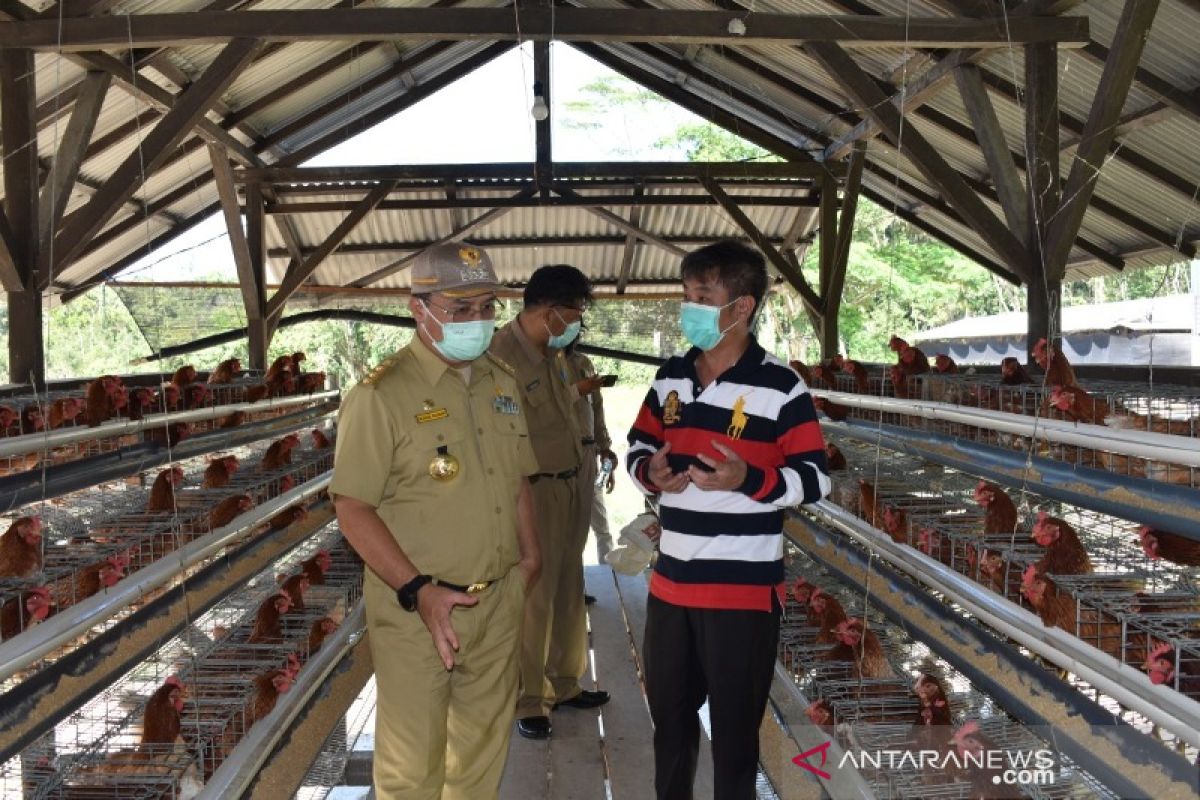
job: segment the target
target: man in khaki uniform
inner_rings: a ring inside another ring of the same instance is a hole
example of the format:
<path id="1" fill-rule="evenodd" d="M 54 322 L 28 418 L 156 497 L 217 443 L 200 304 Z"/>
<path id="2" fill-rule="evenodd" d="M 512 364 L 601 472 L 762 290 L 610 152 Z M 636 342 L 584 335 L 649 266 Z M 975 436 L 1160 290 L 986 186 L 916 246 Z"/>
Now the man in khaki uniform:
<path id="1" fill-rule="evenodd" d="M 582 437 L 574 407 L 577 398 L 562 348 L 577 336 L 592 290 L 586 277 L 572 266 L 544 266 L 533 273 L 524 291 L 524 306 L 517 318 L 496 332 L 490 351 L 513 366 L 539 469 L 530 477 L 538 521 L 539 548 L 542 558 L 542 577 L 527 601 L 521 652 L 521 688 L 516 710 L 518 732 L 527 738 L 542 739 L 551 736 L 549 712 L 558 705 L 589 709 L 608 701 L 608 693 L 582 690 L 580 680 L 587 669 L 587 638 L 583 591 L 582 551 L 586 540 L 586 519 L 581 512 L 580 470 L 584 457 Z"/>
<path id="2" fill-rule="evenodd" d="M 617 460 L 606 424 L 601 388 L 602 383 L 590 359 L 572 343 L 565 350 L 574 383 L 576 397 L 575 408 L 583 437 L 584 451 L 583 465 L 581 469 L 580 486 L 583 496 L 581 503 L 586 522 L 585 532 L 589 526 L 596 536 L 598 561 L 603 565 L 605 556 L 612 548 L 613 542 L 608 522 L 604 494 L 612 492 L 615 484 L 614 471 Z M 602 491 L 596 484 L 600 464 L 607 461 L 610 466 Z M 589 604 L 594 601 L 590 595 L 585 595 Z"/>
<path id="3" fill-rule="evenodd" d="M 411 312 L 419 325 L 411 343 L 386 360 L 347 395 L 341 409 L 331 490 L 342 532 L 366 562 L 364 593 L 378 692 L 374 769 L 375 795 L 390 800 L 496 798 L 504 765 L 517 689 L 517 658 L 525 597 L 540 568 L 533 499 L 527 476 L 538 471 L 512 369 L 485 352 L 494 326 L 497 280 L 486 253 L 469 245 L 453 243 L 429 248 L 413 260 Z"/>

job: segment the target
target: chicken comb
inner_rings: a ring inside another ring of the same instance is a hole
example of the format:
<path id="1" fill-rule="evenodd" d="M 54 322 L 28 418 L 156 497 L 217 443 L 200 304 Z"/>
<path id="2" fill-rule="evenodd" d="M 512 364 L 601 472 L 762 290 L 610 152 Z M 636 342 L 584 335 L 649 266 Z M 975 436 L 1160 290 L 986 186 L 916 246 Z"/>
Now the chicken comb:
<path id="1" fill-rule="evenodd" d="M 1138 528 L 1138 534 L 1139 538 L 1144 539 L 1147 535 L 1151 535 L 1154 533 L 1154 529 L 1148 525 L 1143 525 Z"/>
<path id="2" fill-rule="evenodd" d="M 1155 646 L 1151 652 L 1149 658 L 1154 659 L 1164 655 L 1174 650 L 1174 646 L 1170 643 L 1162 642 Z"/>
<path id="3" fill-rule="evenodd" d="M 51 596 L 50 589 L 46 586 L 36 586 L 27 591 L 29 594 L 42 600 L 46 601 L 50 600 Z"/>
<path id="4" fill-rule="evenodd" d="M 1037 524 L 1044 524 L 1049 515 L 1046 511 L 1039 511 L 1037 515 Z"/>
<path id="5" fill-rule="evenodd" d="M 1036 566 L 1031 564 L 1024 571 L 1022 575 L 1022 586 L 1026 587 L 1030 587 L 1038 574 Z"/>
<path id="6" fill-rule="evenodd" d="M 953 736 L 953 741 L 959 741 L 968 736 L 978 734 L 980 730 L 979 722 L 975 720 L 969 720 L 956 730 Z"/>
<path id="7" fill-rule="evenodd" d="M 184 684 L 178 675 L 173 674 L 167 677 L 164 682 L 165 685 L 172 685 L 182 690 L 185 688 Z"/>

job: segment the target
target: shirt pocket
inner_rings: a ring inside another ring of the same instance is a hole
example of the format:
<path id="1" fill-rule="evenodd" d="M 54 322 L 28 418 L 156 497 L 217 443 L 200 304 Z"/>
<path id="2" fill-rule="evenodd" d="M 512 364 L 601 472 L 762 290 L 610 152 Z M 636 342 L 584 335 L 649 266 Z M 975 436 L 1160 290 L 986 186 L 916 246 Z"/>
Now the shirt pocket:
<path id="1" fill-rule="evenodd" d="M 472 450 L 477 445 L 470 441 L 466 433 L 458 426 L 435 422 L 421 424 L 410 432 L 411 443 L 408 458 L 414 465 L 414 478 L 418 485 L 431 486 L 443 485 L 449 488 L 454 488 L 478 476 L 471 475 L 471 464 L 475 461 Z M 447 470 L 457 470 L 451 477 L 445 477 Z M 444 477 L 435 477 L 435 473 Z"/>

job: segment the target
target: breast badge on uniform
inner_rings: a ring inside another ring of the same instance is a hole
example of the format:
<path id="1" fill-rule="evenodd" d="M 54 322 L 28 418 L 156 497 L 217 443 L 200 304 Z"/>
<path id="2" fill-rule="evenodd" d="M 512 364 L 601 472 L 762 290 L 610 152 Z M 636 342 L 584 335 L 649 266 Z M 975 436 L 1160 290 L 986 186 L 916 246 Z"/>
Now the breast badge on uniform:
<path id="1" fill-rule="evenodd" d="M 423 401 L 423 412 L 415 415 L 415 418 L 418 423 L 425 423 L 447 418 L 449 412 L 444 408 L 436 408 L 433 400 L 427 399 Z"/>
<path id="2" fill-rule="evenodd" d="M 495 398 L 493 402 L 493 408 L 495 413 L 507 415 L 518 415 L 521 409 L 514 398 L 508 395 L 502 394 L 501 390 L 497 387 Z"/>
<path id="3" fill-rule="evenodd" d="M 670 425 L 678 423 L 680 419 L 681 402 L 677 391 L 673 390 L 668 393 L 663 410 L 663 424 Z"/>
<path id="4" fill-rule="evenodd" d="M 446 482 L 453 480 L 460 472 L 460 463 L 456 457 L 448 453 L 448 449 L 445 445 L 437 448 L 437 454 L 429 464 L 429 474 L 435 481 Z"/>

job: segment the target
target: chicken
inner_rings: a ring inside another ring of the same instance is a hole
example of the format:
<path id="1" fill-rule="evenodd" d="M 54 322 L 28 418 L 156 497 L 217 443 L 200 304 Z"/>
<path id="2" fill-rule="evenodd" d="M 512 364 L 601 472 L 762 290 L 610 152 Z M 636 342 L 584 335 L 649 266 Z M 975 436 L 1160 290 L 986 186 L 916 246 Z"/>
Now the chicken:
<path id="1" fill-rule="evenodd" d="M 0 640 L 7 640 L 17 635 L 27 628 L 44 620 L 57 610 L 47 586 L 37 586 L 17 594 L 0 606 Z"/>
<path id="2" fill-rule="evenodd" d="M 1152 683 L 1156 685 L 1168 685 L 1191 697 L 1200 697 L 1200 662 L 1194 659 L 1181 659 L 1176 672 L 1176 650 L 1172 644 L 1165 642 L 1152 642 L 1152 648 L 1142 668 L 1147 672 Z"/>
<path id="3" fill-rule="evenodd" d="M 790 593 L 795 602 L 799 604 L 807 610 L 810 597 L 814 587 L 803 576 L 798 576 L 791 585 L 790 589 Z"/>
<path id="4" fill-rule="evenodd" d="M 182 390 L 185 387 L 195 382 L 198 374 L 195 368 L 191 365 L 186 365 L 177 369 L 171 377 L 170 382 Z"/>
<path id="5" fill-rule="evenodd" d="M 168 383 L 160 387 L 155 397 L 156 402 L 155 405 L 160 411 L 164 409 L 168 412 L 177 411 L 180 409 L 181 393 L 180 387 L 173 383 Z"/>
<path id="6" fill-rule="evenodd" d="M 146 429 L 144 433 L 146 441 L 165 447 L 173 447 L 191 436 L 192 429 L 190 424 L 177 422 L 164 425 L 155 425 Z"/>
<path id="7" fill-rule="evenodd" d="M 237 377 L 242 371 L 240 359 L 236 358 L 232 358 L 221 362 L 217 366 L 210 374 L 207 381 L 210 385 L 221 384 L 228 384 L 232 382 L 233 378 Z"/>
<path id="8" fill-rule="evenodd" d="M 291 598 L 285 593 L 281 591 L 273 594 L 263 601 L 256 613 L 256 619 L 254 627 L 247 641 L 252 644 L 279 644 L 283 642 L 281 616 L 289 611 L 291 607 Z"/>
<path id="9" fill-rule="evenodd" d="M 209 532 L 227 526 L 237 517 L 253 509 L 254 505 L 252 498 L 247 494 L 238 494 L 225 498 L 210 509 L 207 522 Z"/>
<path id="10" fill-rule="evenodd" d="M 907 544 L 909 529 L 907 514 L 902 508 L 890 505 L 884 505 L 882 509 L 882 529 L 896 542 L 900 544 Z"/>
<path id="11" fill-rule="evenodd" d="M 888 369 L 889 381 L 892 387 L 893 396 L 900 399 L 910 399 L 911 394 L 909 390 L 908 377 L 899 365 L 890 365 Z"/>
<path id="12" fill-rule="evenodd" d="M 175 490 L 182 485 L 184 477 L 182 469 L 176 466 L 161 471 L 153 482 L 147 503 L 146 511 L 151 512 L 174 512 L 176 505 Z"/>
<path id="13" fill-rule="evenodd" d="M 324 449 L 330 447 L 331 443 L 329 438 L 322 430 L 314 428 L 311 432 L 312 444 L 313 449 Z"/>
<path id="14" fill-rule="evenodd" d="M 55 584 L 55 588 L 68 594 L 60 594 L 56 590 L 56 600 L 61 608 L 87 599 L 102 589 L 109 589 L 115 586 L 130 568 L 130 555 L 126 553 L 115 553 L 102 561 L 97 561 L 76 572 L 68 588 Z"/>
<path id="15" fill-rule="evenodd" d="M 906 375 L 913 376 L 929 372 L 929 366 L 928 357 L 919 349 L 915 347 L 909 347 L 900 352 L 900 357 L 899 364 Z"/>
<path id="16" fill-rule="evenodd" d="M 1030 384 L 1035 383 L 1028 372 L 1018 359 L 1014 357 L 1005 357 L 1001 363 L 1001 384 L 1009 386 Z"/>
<path id="17" fill-rule="evenodd" d="M 946 692 L 938 680 L 926 673 L 921 673 L 911 689 L 919 701 L 919 708 L 915 714 L 909 733 L 909 738 L 914 750 L 923 751 L 930 750 L 940 753 L 947 753 L 949 743 L 944 735 L 952 724 L 951 710 Z"/>
<path id="18" fill-rule="evenodd" d="M 1138 414 L 1122 409 L 1106 417 L 1102 423 L 1114 428 L 1133 430 L 1142 430 L 1170 435 L 1189 436 L 1195 436 L 1200 435 L 1200 421 L 1195 417 L 1180 419 L 1173 419 L 1155 414 L 1145 415 Z"/>
<path id="19" fill-rule="evenodd" d="M 281 530 L 289 527 L 295 523 L 301 521 L 307 517 L 307 509 L 302 505 L 294 505 L 273 516 L 268 523 L 269 530 Z"/>
<path id="20" fill-rule="evenodd" d="M 940 353 L 935 355 L 934 360 L 934 367 L 936 371 L 941 374 L 958 374 L 958 366 L 951 356 Z"/>
<path id="21" fill-rule="evenodd" d="M 82 398 L 70 397 L 57 399 L 50 406 L 47 422 L 48 428 L 52 430 L 60 428 L 66 425 L 73 425 L 84 410 L 86 404 Z"/>
<path id="22" fill-rule="evenodd" d="M 806 385 L 811 385 L 812 377 L 809 367 L 800 360 L 789 360 L 789 366 L 799 375 Z"/>
<path id="23" fill-rule="evenodd" d="M 242 411 L 236 411 L 220 419 L 217 427 L 220 429 L 226 429 L 236 427 L 242 424 L 246 421 L 247 417 L 246 413 Z"/>
<path id="24" fill-rule="evenodd" d="M 2 431 L 4 436 L 19 434 L 19 429 L 14 433 L 11 431 L 18 422 L 21 414 L 13 406 L 6 404 L 0 404 L 0 431 Z"/>
<path id="25" fill-rule="evenodd" d="M 989 753 L 1002 751 L 981 732 L 977 721 L 971 720 L 962 725 L 953 735 L 950 741 L 956 748 L 966 776 L 970 783 L 970 788 L 966 796 L 972 800 L 990 800 L 994 798 L 1019 798 L 1025 796 L 1015 785 L 1006 785 L 1003 781 L 1003 774 L 1008 765 L 997 767 L 989 766 Z"/>
<path id="26" fill-rule="evenodd" d="M 279 695 L 287 691 L 291 686 L 294 680 L 294 675 L 288 668 L 277 668 L 268 671 L 256 677 L 254 681 L 254 693 L 247 710 L 246 719 L 247 727 L 264 718 L 273 710 L 278 700 Z"/>
<path id="27" fill-rule="evenodd" d="M 228 485 L 240 465 L 237 456 L 229 455 L 211 460 L 205 471 L 201 488 L 222 488 Z"/>
<path id="28" fill-rule="evenodd" d="M 265 376 L 265 381 L 269 384 L 283 374 L 289 373 L 293 371 L 292 357 L 289 355 L 283 355 L 276 358 L 269 367 Z"/>
<path id="29" fill-rule="evenodd" d="M 293 373 L 287 372 L 281 372 L 274 378 L 267 382 L 268 396 L 274 398 L 287 396 L 295 394 L 297 389 L 296 377 Z"/>
<path id="30" fill-rule="evenodd" d="M 835 630 L 838 640 L 834 647 L 820 656 L 821 660 L 850 662 L 854 678 L 882 678 L 893 677 L 894 673 L 874 632 L 866 628 L 862 619 L 857 617 L 851 617 L 838 625 Z"/>
<path id="31" fill-rule="evenodd" d="M 140 746 L 171 745 L 179 738 L 181 730 L 181 714 L 183 710 L 186 687 L 178 676 L 172 675 L 152 694 L 145 706 Z"/>
<path id="32" fill-rule="evenodd" d="M 292 433 L 272 443 L 263 456 L 260 467 L 265 471 L 278 469 L 292 463 L 291 450 L 300 444 L 299 434 Z"/>
<path id="33" fill-rule="evenodd" d="M 952 544 L 948 537 L 944 537 L 937 529 L 927 527 L 923 527 L 918 530 L 917 541 L 917 549 L 929 556 L 947 564 L 951 564 L 952 556 Z"/>
<path id="34" fill-rule="evenodd" d="M 22 434 L 30 434 L 40 432 L 44 427 L 44 421 L 41 407 L 35 403 L 24 405 L 21 414 L 21 428 Z"/>
<path id="35" fill-rule="evenodd" d="M 811 381 L 806 381 L 810 387 L 831 389 L 835 388 L 834 372 L 827 366 L 823 364 L 813 365 L 810 371 Z"/>
<path id="36" fill-rule="evenodd" d="M 1080 423 L 1103 425 L 1110 412 L 1109 404 L 1102 399 L 1090 394 L 1078 386 L 1067 386 L 1053 385 L 1044 408 L 1048 416 L 1055 410 L 1068 420 Z"/>
<path id="37" fill-rule="evenodd" d="M 1088 554 L 1074 529 L 1063 520 L 1050 516 L 1045 512 L 1039 512 L 1037 519 L 1032 531 L 1032 538 L 1041 546 L 1046 548 L 1046 552 L 1036 565 L 1038 571 L 1055 575 L 1092 574 L 1093 569 Z"/>
<path id="38" fill-rule="evenodd" d="M 910 347 L 909 343 L 905 340 L 893 334 L 888 341 L 888 348 L 894 352 L 898 358 L 903 351 Z"/>
<path id="39" fill-rule="evenodd" d="M 183 406 L 185 409 L 192 410 L 205 407 L 211 405 L 212 396 L 210 391 L 204 383 L 193 383 L 184 388 L 183 393 Z"/>
<path id="40" fill-rule="evenodd" d="M 1052 579 L 1038 569 L 1037 565 L 1031 565 L 1023 572 L 1021 592 L 1046 627 L 1059 627 L 1119 660 L 1123 658 L 1123 638 L 1122 624 L 1113 618 L 1107 618 L 1095 609 L 1085 606 L 1080 608 L 1072 595 L 1059 589 Z"/>
<path id="41" fill-rule="evenodd" d="M 1007 565 L 998 551 L 981 545 L 968 551 L 968 562 L 972 569 L 978 567 L 977 581 L 1001 594 L 1007 596 L 1006 587 L 1006 573 Z"/>
<path id="42" fill-rule="evenodd" d="M 1139 542 L 1146 556 L 1153 560 L 1164 559 L 1183 566 L 1200 566 L 1200 541 L 1180 535 L 1159 530 L 1143 525 L 1139 530 Z"/>
<path id="43" fill-rule="evenodd" d="M 41 532 L 42 522 L 40 518 L 27 516 L 15 520 L 0 538 L 0 578 L 16 578 L 29 577 L 41 571 L 43 565 L 42 538 Z"/>
<path id="44" fill-rule="evenodd" d="M 837 446 L 831 443 L 826 443 L 825 447 L 825 451 L 827 459 L 827 470 L 834 471 L 846 470 L 848 466 L 845 456 Z"/>
<path id="45" fill-rule="evenodd" d="M 291 354 L 291 371 L 298 374 L 301 369 L 301 363 L 306 360 L 306 354 L 302 351 L 297 351 Z"/>
<path id="46" fill-rule="evenodd" d="M 119 378 L 115 376 L 100 376 L 87 385 L 85 400 L 85 415 L 88 426 L 95 427 L 115 416 L 120 408 L 124 408 L 127 403 L 127 396 Z"/>
<path id="47" fill-rule="evenodd" d="M 1043 380 L 1044 385 L 1052 386 L 1056 385 L 1069 387 L 1078 385 L 1073 369 L 1066 358 L 1059 349 L 1049 344 L 1046 339 L 1042 337 L 1035 345 L 1032 352 L 1034 360 L 1045 372 Z"/>
<path id="48" fill-rule="evenodd" d="M 300 374 L 297 379 L 297 384 L 296 393 L 301 394 L 312 394 L 316 392 L 324 391 L 327 377 L 325 372 L 312 372 Z"/>
<path id="49" fill-rule="evenodd" d="M 844 421 L 847 417 L 850 411 L 849 406 L 840 405 L 821 397 L 815 397 L 813 402 L 816 409 L 824 413 L 830 420 L 837 421 Z"/>
<path id="50" fill-rule="evenodd" d="M 883 505 L 879 502 L 874 485 L 865 479 L 859 479 L 859 490 L 860 514 L 872 527 L 880 527 L 883 523 Z"/>
<path id="51" fill-rule="evenodd" d="M 281 592 L 286 593 L 290 599 L 292 607 L 288 610 L 301 611 L 305 611 L 305 606 L 303 596 L 305 592 L 309 590 L 309 583 L 307 578 L 302 572 L 285 578 L 281 585 Z"/>
<path id="52" fill-rule="evenodd" d="M 135 421 L 144 419 L 147 414 L 155 413 L 161 410 L 155 394 L 152 390 L 146 387 L 135 387 L 129 394 L 129 401 L 127 409 L 128 418 Z"/>
<path id="53" fill-rule="evenodd" d="M 332 558 L 327 550 L 318 550 L 314 555 L 300 564 L 301 569 L 311 585 L 325 585 L 325 575 L 332 566 Z"/>
<path id="54" fill-rule="evenodd" d="M 855 392 L 862 394 L 872 394 L 868 374 L 866 368 L 859 362 L 847 358 L 843 363 L 843 372 L 853 376 L 855 383 Z"/>
<path id="55" fill-rule="evenodd" d="M 1006 492 L 996 484 L 980 480 L 974 491 L 974 500 L 985 509 L 984 528 L 984 534 L 1006 533 L 1010 534 L 1015 531 L 1018 520 L 1018 512 L 1013 502 Z"/>
<path id="56" fill-rule="evenodd" d="M 809 611 L 808 620 L 811 625 L 819 629 L 816 641 L 820 643 L 834 642 L 838 641 L 838 627 L 847 620 L 847 615 L 839 601 L 819 588 L 814 588 L 809 599 Z"/>
<path id="57" fill-rule="evenodd" d="M 832 708 L 827 701 L 822 698 L 809 704 L 806 708 L 804 713 L 816 726 L 824 728 L 827 732 L 835 722 Z"/>
<path id="58" fill-rule="evenodd" d="M 307 642 L 308 656 L 310 658 L 318 651 L 326 638 L 337 630 L 338 624 L 332 617 L 326 616 L 315 621 L 310 631 Z"/>
<path id="59" fill-rule="evenodd" d="M 270 393 L 270 387 L 266 383 L 248 387 L 244 391 L 242 399 L 244 403 L 255 403 L 268 397 Z"/>

